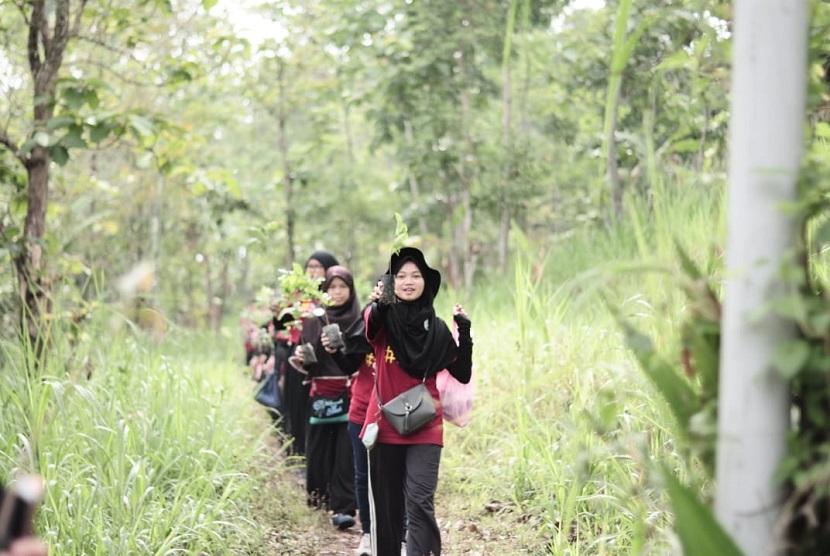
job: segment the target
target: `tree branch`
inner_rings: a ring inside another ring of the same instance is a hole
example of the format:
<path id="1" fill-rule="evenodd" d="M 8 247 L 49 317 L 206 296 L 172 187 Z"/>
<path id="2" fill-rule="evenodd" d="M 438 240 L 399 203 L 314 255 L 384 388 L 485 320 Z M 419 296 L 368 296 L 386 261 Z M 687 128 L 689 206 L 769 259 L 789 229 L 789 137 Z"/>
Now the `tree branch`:
<path id="1" fill-rule="evenodd" d="M 55 19 L 55 27 L 46 49 L 45 57 L 53 79 L 61 65 L 63 56 L 70 37 L 70 0 L 57 0 Z"/>
<path id="2" fill-rule="evenodd" d="M 13 0 L 12 3 L 17 7 L 20 12 L 26 26 L 29 26 L 30 21 L 25 9 L 25 2 L 21 0 Z"/>
<path id="3" fill-rule="evenodd" d="M 17 153 L 19 149 L 17 143 L 10 137 L 5 133 L 0 132 L 0 144 L 6 147 L 25 168 L 26 166 L 26 158 L 18 155 Z"/>
<path id="4" fill-rule="evenodd" d="M 79 60 L 75 63 L 78 65 L 91 66 L 99 69 L 114 76 L 122 82 L 130 84 L 135 86 L 144 88 L 155 87 L 160 87 L 159 84 L 151 82 L 142 82 L 127 76 L 117 70 L 111 65 L 102 62 L 89 59 L 84 60 Z"/>
<path id="5" fill-rule="evenodd" d="M 34 78 L 38 74 L 42 65 L 39 50 L 39 38 L 41 31 L 41 27 L 44 23 L 45 18 L 44 9 L 45 0 L 35 0 L 32 5 L 33 6 L 31 19 L 29 23 L 29 31 L 27 47 L 28 58 L 31 72 Z"/>
<path id="6" fill-rule="evenodd" d="M 80 30 L 81 21 L 83 13 L 87 0 L 81 0 L 80 5 L 77 10 L 75 17 L 74 23 L 70 34 L 73 36 L 77 36 L 79 34 Z"/>

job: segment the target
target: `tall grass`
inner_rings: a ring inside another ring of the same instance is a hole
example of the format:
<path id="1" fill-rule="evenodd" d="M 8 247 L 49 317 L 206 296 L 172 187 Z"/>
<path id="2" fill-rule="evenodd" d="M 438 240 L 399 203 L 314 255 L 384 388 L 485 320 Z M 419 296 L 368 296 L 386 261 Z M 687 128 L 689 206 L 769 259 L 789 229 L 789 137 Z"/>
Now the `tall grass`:
<path id="1" fill-rule="evenodd" d="M 61 351 L 50 356 L 50 367 L 42 376 L 33 376 L 12 362 L 23 360 L 11 344 L 3 343 L 9 364 L 0 375 L 0 472 L 6 481 L 17 470 L 39 472 L 47 482 L 47 495 L 38 517 L 37 528 L 55 554 L 257 554 L 259 529 L 245 504 L 255 483 L 249 474 L 261 443 L 250 431 L 250 393 L 239 378 L 239 364 L 231 357 L 239 353 L 222 342 L 194 343 L 174 330 L 162 348 L 149 339 L 135 336 L 129 330 L 113 331 L 101 321 L 89 341 L 76 347 L 80 354 Z M 71 360 L 79 366 L 67 369 L 64 363 Z"/>
<path id="2" fill-rule="evenodd" d="M 626 220 L 610 229 L 599 229 L 571 236 L 541 255 L 518 233 L 515 248 L 515 277 L 511 283 L 490 282 L 477 294 L 470 312 L 474 319 L 476 400 L 476 417 L 465 430 L 448 428 L 444 460 L 445 494 L 449 499 L 466 500 L 469 508 L 498 507 L 504 535 L 523 534 L 515 553 L 588 554 L 677 553 L 667 498 L 656 470 L 658 465 L 664 465 L 686 480 L 697 473 L 675 446 L 672 414 L 644 376 L 624 346 L 616 324 L 604 305 L 610 302 L 655 339 L 660 350 L 679 364 L 677 325 L 683 311 L 683 296 L 676 281 L 675 241 L 701 262 L 708 262 L 716 243 L 720 195 L 715 191 L 689 190 L 659 204 L 660 219 L 643 206 L 629 205 Z"/>

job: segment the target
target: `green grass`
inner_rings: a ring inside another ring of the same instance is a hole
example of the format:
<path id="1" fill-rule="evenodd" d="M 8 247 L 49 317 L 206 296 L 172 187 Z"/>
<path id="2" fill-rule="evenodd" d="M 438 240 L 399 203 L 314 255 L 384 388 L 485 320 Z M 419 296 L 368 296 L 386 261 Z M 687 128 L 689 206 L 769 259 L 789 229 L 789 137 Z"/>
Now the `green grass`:
<path id="1" fill-rule="evenodd" d="M 684 299 L 676 284 L 675 239 L 705 268 L 711 268 L 711 254 L 719 233 L 718 194 L 699 189 L 659 200 L 659 217 L 640 206 L 630 206 L 626 223 L 584 231 L 560 239 L 549 249 L 540 249 L 533 240 L 514 233 L 514 270 L 510 277 L 481 282 L 466 306 L 474 322 L 476 403 L 474 420 L 464 429 L 447 426 L 438 502 L 449 556 L 482 546 L 487 554 L 653 554 L 678 552 L 667 495 L 656 468 L 664 465 L 685 482 L 707 489 L 703 476 L 676 443 L 671 412 L 637 367 L 604 303 L 610 302 L 653 339 L 667 359 L 677 361 L 677 326 L 682 318 Z M 251 395 L 251 382 L 240 366 L 241 352 L 237 331 L 231 327 L 219 338 L 172 329 L 160 344 L 122 325 L 110 315 L 99 313 L 72 351 L 59 339 L 44 376 L 32 377 L 16 363 L 23 359 L 16 344 L 1 342 L 0 394 L 0 479 L 6 480 L 17 470 L 40 472 L 49 488 L 36 525 L 54 554 L 269 554 L 299 543 L 309 518 L 295 486 L 275 482 L 273 447 Z M 441 292 L 439 313 L 448 318 L 454 294 Z"/>
<path id="2" fill-rule="evenodd" d="M 255 483 L 249 473 L 260 443 L 250 428 L 250 397 L 237 368 L 217 342 L 194 341 L 173 331 L 163 348 L 148 340 L 102 328 L 87 345 L 87 354 L 75 354 L 76 362 L 86 358 L 85 371 L 92 372 L 89 379 L 63 369 L 67 353 L 54 354 L 50 371 L 42 377 L 29 377 L 22 368 L 4 368 L 0 390 L 3 401 L 0 425 L 0 469 L 5 479 L 17 470 L 40 472 L 48 484 L 47 495 L 38 518 L 38 530 L 56 554 L 186 554 L 257 553 L 250 539 L 258 536 L 245 504 Z"/>

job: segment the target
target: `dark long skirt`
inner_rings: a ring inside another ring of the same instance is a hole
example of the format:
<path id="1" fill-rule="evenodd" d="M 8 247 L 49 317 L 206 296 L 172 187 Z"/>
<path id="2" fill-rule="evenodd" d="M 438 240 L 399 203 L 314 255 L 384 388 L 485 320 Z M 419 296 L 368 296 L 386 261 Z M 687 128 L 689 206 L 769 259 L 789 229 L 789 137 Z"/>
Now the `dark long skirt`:
<path id="1" fill-rule="evenodd" d="M 310 400 L 309 396 L 310 384 L 304 384 L 306 376 L 295 369 L 292 365 L 288 364 L 285 368 L 284 395 L 284 406 L 285 432 L 293 440 L 288 450 L 288 455 L 305 456 L 309 420 Z"/>
<path id="2" fill-rule="evenodd" d="M 354 487 L 354 474 L 352 445 L 347 430 L 347 422 L 310 425 L 306 456 L 306 484 L 309 505 L 323 509 L 329 509 L 336 514 L 346 514 L 354 516 L 356 512 L 356 503 Z"/>

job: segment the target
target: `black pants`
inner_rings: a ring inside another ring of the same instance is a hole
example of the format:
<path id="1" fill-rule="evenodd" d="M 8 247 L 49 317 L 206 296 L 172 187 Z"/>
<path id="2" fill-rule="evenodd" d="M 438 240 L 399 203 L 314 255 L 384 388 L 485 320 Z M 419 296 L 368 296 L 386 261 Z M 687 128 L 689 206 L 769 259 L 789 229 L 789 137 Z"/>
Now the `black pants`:
<path id="1" fill-rule="evenodd" d="M 306 451 L 307 433 L 309 425 L 309 413 L 310 401 L 309 396 L 310 384 L 302 384 L 306 377 L 299 372 L 290 365 L 286 365 L 286 372 L 284 386 L 284 417 L 287 421 L 286 425 L 289 436 L 293 437 L 294 441 L 288 453 L 292 455 L 304 456 Z"/>
<path id="2" fill-rule="evenodd" d="M 306 485 L 309 505 L 319 508 L 329 508 L 336 514 L 355 515 L 356 507 L 354 484 L 354 470 L 352 445 L 347 428 L 348 422 L 310 425 L 306 455 Z"/>
<path id="3" fill-rule="evenodd" d="M 432 444 L 398 445 L 377 443 L 370 453 L 370 464 L 371 486 L 374 499 L 377 537 L 377 551 L 375 556 L 396 556 L 400 554 L 400 533 L 404 524 L 404 514 L 408 515 L 407 556 L 441 556 L 441 538 L 434 510 L 434 497 L 437 486 L 440 460 L 442 447 Z"/>

